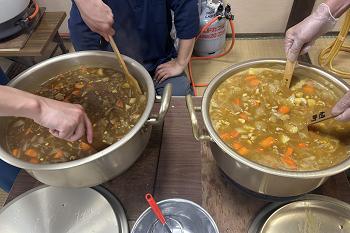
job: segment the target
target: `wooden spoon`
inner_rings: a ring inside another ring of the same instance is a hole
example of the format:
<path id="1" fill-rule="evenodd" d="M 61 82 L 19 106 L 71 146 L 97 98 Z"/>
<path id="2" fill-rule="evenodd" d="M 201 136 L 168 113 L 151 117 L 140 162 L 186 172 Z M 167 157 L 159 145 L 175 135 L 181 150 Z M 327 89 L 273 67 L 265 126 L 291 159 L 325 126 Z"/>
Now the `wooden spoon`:
<path id="1" fill-rule="evenodd" d="M 315 114 L 314 114 L 307 119 L 307 122 L 308 126 L 309 126 L 314 124 L 328 119 L 333 118 L 341 114 L 332 114 L 332 109 L 334 108 L 330 108 L 323 111 L 319 112 Z"/>
<path id="2" fill-rule="evenodd" d="M 297 60 L 293 61 L 291 61 L 287 58 L 285 70 L 284 74 L 284 78 L 282 81 L 281 86 L 282 92 L 282 96 L 287 98 L 288 97 L 292 94 L 292 91 L 289 90 L 292 77 Z"/>
<path id="3" fill-rule="evenodd" d="M 109 34 L 110 43 L 117 58 L 124 71 L 126 79 L 132 86 L 134 86 L 139 93 L 142 94 L 141 88 L 140 87 L 137 81 L 129 72 L 127 68 L 115 43 L 113 38 Z"/>

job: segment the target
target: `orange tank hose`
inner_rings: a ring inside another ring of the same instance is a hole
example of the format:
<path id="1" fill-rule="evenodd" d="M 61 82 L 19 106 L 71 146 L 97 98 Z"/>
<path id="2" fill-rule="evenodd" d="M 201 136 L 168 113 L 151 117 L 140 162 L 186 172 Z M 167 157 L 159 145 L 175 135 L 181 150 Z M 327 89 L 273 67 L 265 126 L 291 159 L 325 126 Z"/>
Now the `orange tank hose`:
<path id="1" fill-rule="evenodd" d="M 36 8 L 34 13 L 27 18 L 27 20 L 30 20 L 34 18 L 37 14 L 39 10 L 39 7 L 37 3 L 33 2 L 30 6 L 30 8 L 36 7 L 34 8 Z"/>
<path id="2" fill-rule="evenodd" d="M 197 96 L 196 88 L 194 87 L 204 87 L 208 85 L 208 83 L 206 84 L 195 84 L 193 79 L 190 62 L 191 62 L 191 60 L 211 59 L 215 58 L 219 58 L 226 55 L 227 54 L 232 50 L 235 40 L 235 35 L 234 28 L 232 20 L 229 20 L 232 32 L 232 42 L 230 48 L 225 52 L 221 54 L 216 56 L 200 57 L 192 57 L 188 63 L 188 69 L 192 87 L 194 91 L 194 95 Z M 205 26 L 196 37 L 196 41 L 198 38 L 208 26 L 209 26 L 219 17 L 215 17 L 206 25 Z"/>

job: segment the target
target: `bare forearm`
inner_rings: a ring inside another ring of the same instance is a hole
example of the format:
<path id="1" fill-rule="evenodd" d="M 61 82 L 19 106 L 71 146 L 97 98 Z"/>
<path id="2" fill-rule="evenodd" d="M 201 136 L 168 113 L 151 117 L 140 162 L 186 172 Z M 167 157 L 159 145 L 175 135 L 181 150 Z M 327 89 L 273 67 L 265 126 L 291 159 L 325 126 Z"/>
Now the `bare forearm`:
<path id="1" fill-rule="evenodd" d="M 193 51 L 195 40 L 195 38 L 191 38 L 193 39 L 180 39 L 179 51 L 178 52 L 177 63 L 183 67 L 185 68 L 189 61 L 191 57 Z"/>
<path id="2" fill-rule="evenodd" d="M 338 18 L 348 9 L 350 8 L 350 0 L 327 0 L 323 3 L 327 4 L 330 9 L 330 11 L 333 16 L 333 17 Z"/>
<path id="3" fill-rule="evenodd" d="M 23 91 L 13 88 L 5 86 L 0 86 L 0 116 L 18 116 L 32 118 L 32 119 L 36 116 L 40 114 L 40 97 L 34 95 L 27 92 Z"/>

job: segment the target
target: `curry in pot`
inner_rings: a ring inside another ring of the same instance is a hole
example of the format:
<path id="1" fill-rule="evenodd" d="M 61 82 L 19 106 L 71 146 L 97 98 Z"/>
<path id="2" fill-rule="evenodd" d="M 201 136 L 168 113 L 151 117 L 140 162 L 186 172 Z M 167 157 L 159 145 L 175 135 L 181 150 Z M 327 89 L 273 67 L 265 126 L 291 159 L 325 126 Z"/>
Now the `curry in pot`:
<path id="1" fill-rule="evenodd" d="M 303 79 L 290 89 L 294 92 L 287 98 L 283 98 L 280 87 L 283 74 L 282 70 L 264 69 L 251 69 L 228 78 L 220 84 L 213 94 L 210 103 L 209 114 L 212 125 L 217 133 L 225 143 L 241 155 L 257 163 L 277 169 L 296 171 L 309 171 L 327 168 L 341 162 L 349 156 L 349 140 L 350 124 L 330 119 L 311 126 L 307 127 L 307 117 L 334 106 L 340 100 L 331 90 L 332 86 L 329 82 L 324 83 L 328 88 L 313 80 Z"/>
<path id="2" fill-rule="evenodd" d="M 141 95 L 124 79 L 124 74 L 115 69 L 103 68 L 86 68 L 65 73 L 51 79 L 37 87 L 34 91 L 35 94 L 60 101 L 82 105 L 86 113 L 93 125 L 93 140 L 100 140 L 109 145 L 114 143 L 119 140 L 134 127 L 140 118 L 144 111 L 147 103 L 147 99 L 146 95 Z M 32 119 L 17 117 L 13 117 L 10 121 L 7 132 L 7 142 L 11 152 L 18 159 L 35 163 L 57 163 L 75 160 L 86 157 L 93 153 L 89 145 L 84 143 L 81 139 L 73 142 L 69 142 L 65 140 L 57 138 L 50 134 L 48 129 L 36 123 Z"/>

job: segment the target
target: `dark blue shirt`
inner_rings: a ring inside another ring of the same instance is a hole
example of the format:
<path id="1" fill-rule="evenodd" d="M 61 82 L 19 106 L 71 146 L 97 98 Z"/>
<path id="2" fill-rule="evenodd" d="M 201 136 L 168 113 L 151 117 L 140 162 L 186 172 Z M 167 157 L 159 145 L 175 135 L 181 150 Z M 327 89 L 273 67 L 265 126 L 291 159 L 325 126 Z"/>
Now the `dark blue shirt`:
<path id="1" fill-rule="evenodd" d="M 177 58 L 177 53 L 174 47 L 174 42 L 170 35 L 172 24 L 171 10 L 174 10 L 174 22 L 177 32 L 177 37 L 181 39 L 190 39 L 195 37 L 199 32 L 199 17 L 197 4 L 198 0 L 105 0 L 104 2 L 111 8 L 114 15 L 114 22 L 113 27 L 116 32 L 114 39 L 121 53 L 134 59 L 140 63 L 152 74 L 158 65 L 169 61 L 173 58 Z M 73 10 L 76 6 L 73 1 L 71 15 L 71 19 Z M 109 45 L 107 50 L 112 51 L 112 49 Z"/>

